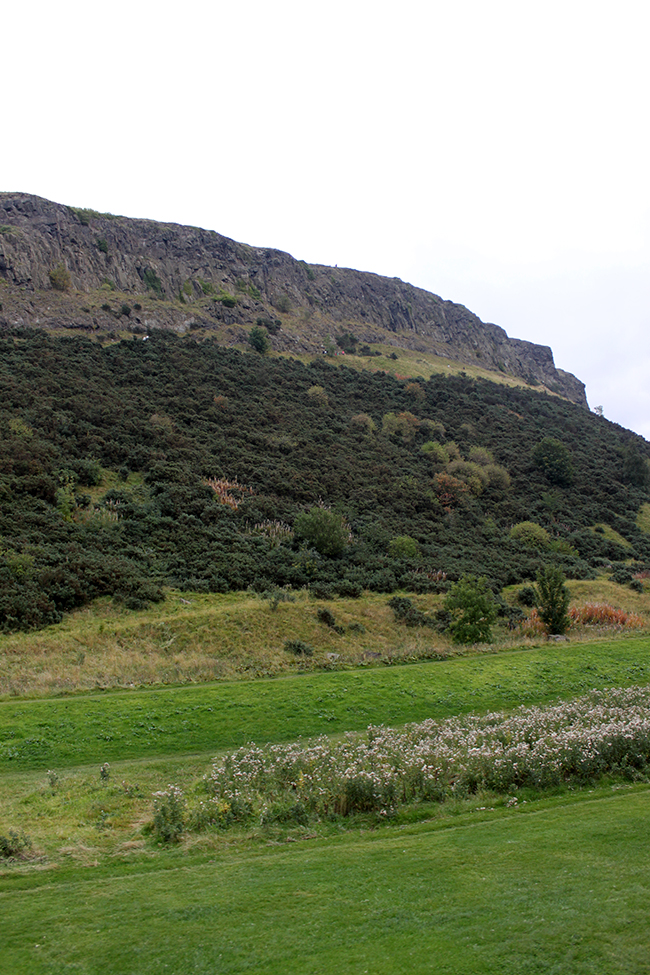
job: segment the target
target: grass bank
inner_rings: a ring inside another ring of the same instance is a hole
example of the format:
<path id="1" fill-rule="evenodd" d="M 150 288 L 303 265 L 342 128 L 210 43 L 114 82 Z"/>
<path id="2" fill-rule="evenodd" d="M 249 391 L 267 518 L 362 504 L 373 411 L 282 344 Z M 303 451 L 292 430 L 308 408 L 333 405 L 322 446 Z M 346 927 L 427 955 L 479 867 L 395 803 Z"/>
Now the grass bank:
<path id="1" fill-rule="evenodd" d="M 174 684 L 245 680 L 328 670 L 348 670 L 366 666 L 433 660 L 477 651 L 453 646 L 447 636 L 425 627 L 408 628 L 395 620 L 388 596 L 366 593 L 359 599 L 314 600 L 304 590 L 292 594 L 294 602 L 280 602 L 274 612 L 267 601 L 247 592 L 222 595 L 169 593 L 167 601 L 143 611 L 131 612 L 104 599 L 65 617 L 62 623 L 37 632 L 0 635 L 0 697 L 33 697 L 75 692 Z M 580 606 L 587 602 L 603 602 L 640 616 L 650 624 L 650 593 L 638 593 L 605 579 L 569 582 L 572 605 Z M 479 650 L 506 650 L 521 646 L 534 646 L 534 642 L 498 623 L 493 630 L 494 644 Z M 443 604 L 444 595 L 426 596 L 409 595 L 415 607 L 431 614 Z M 315 649 L 311 657 L 297 657 L 283 649 L 286 640 L 300 640 Z M 608 634 L 588 627 L 571 629 L 572 644 Z M 318 620 L 317 611 L 326 606 L 343 632 L 338 632 Z M 505 600 L 514 603 L 519 586 L 504 590 Z"/>
<path id="2" fill-rule="evenodd" d="M 307 673 L 275 679 L 101 693 L 43 700 L 6 700 L 0 703 L 0 769 L 55 769 L 134 758 L 184 754 L 237 747 L 249 741 L 290 741 L 299 737 L 361 729 L 371 723 L 395 725 L 475 711 L 499 710 L 579 695 L 592 688 L 650 683 L 650 637 L 629 638 L 583 644 L 546 644 L 542 647 L 401 666 L 377 667 L 347 671 Z"/>

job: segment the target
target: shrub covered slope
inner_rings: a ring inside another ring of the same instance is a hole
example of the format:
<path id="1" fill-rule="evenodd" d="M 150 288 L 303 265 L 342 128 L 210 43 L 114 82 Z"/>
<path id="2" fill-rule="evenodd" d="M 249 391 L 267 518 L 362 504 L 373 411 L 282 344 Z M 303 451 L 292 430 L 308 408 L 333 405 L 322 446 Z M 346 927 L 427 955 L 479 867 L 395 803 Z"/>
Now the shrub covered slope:
<path id="1" fill-rule="evenodd" d="M 541 562 L 554 562 L 571 578 L 585 578 L 605 566 L 623 583 L 650 561 L 650 537 L 636 523 L 648 500 L 648 445 L 642 438 L 559 398 L 460 377 L 435 376 L 425 383 L 335 367 L 323 357 L 310 364 L 238 351 L 162 332 L 104 347 L 89 340 L 51 337 L 39 332 L 21 332 L 0 339 L 0 628 L 14 630 L 56 622 L 64 611 L 108 593 L 134 607 L 161 598 L 165 584 L 199 592 L 310 586 L 318 594 L 440 590 L 467 571 L 486 576 L 493 589 L 534 577 Z"/>

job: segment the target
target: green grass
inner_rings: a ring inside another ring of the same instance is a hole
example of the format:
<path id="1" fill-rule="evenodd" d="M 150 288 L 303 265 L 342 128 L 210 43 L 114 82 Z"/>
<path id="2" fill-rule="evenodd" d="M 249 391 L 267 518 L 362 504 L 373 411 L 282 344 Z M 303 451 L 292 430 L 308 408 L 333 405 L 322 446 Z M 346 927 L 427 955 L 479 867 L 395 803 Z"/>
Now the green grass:
<path id="1" fill-rule="evenodd" d="M 595 532 L 597 528 L 600 530 L 600 534 L 609 541 L 615 542 L 625 548 L 631 549 L 632 547 L 631 543 L 626 539 L 622 535 L 609 525 L 605 523 L 599 523 L 591 527 L 590 531 Z"/>
<path id="2" fill-rule="evenodd" d="M 290 741 L 302 736 L 339 733 L 366 727 L 370 723 L 395 725 L 473 711 L 496 710 L 576 696 L 590 689 L 650 682 L 650 637 L 639 637 L 585 644 L 549 644 L 540 648 L 473 656 L 407 666 L 312 673 L 276 679 L 102 693 L 41 700 L 6 700 L 0 703 L 0 770 L 63 768 L 115 760 L 199 752 L 236 747 L 250 741 Z"/>
<path id="3" fill-rule="evenodd" d="M 650 503 L 645 503 L 640 506 L 637 518 L 637 526 L 642 532 L 650 533 Z"/>
<path id="4" fill-rule="evenodd" d="M 289 845 L 273 840 L 266 845 L 239 844 L 204 853 L 177 851 L 145 861 L 0 876 L 3 969 L 13 975 L 112 975 L 198 972 L 321 975 L 430 975 L 521 975 L 639 975 L 649 972 L 647 894 L 650 879 L 650 853 L 647 841 L 650 789 L 639 786 L 616 792 L 604 787 L 579 800 L 548 800 L 517 808 L 466 812 L 451 820 L 301 840 Z"/>

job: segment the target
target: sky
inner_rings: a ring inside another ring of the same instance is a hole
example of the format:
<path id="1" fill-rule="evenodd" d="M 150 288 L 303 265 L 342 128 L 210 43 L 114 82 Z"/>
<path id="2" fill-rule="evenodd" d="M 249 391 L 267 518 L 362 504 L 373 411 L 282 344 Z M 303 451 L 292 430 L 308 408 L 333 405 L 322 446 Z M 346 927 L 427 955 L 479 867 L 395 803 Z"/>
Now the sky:
<path id="1" fill-rule="evenodd" d="M 64 204 L 203 227 L 252 245 L 280 248 L 309 263 L 346 266 L 399 278 L 466 306 L 512 336 L 552 347 L 556 365 L 585 381 L 590 406 L 602 406 L 606 417 L 650 439 L 650 135 L 647 122 L 650 64 L 647 49 L 650 8 L 638 0 L 434 0 L 302 2 L 117 0 L 105 6 L 77 0 L 22 0 L 2 12 L 4 88 L 0 189 L 33 193 Z"/>

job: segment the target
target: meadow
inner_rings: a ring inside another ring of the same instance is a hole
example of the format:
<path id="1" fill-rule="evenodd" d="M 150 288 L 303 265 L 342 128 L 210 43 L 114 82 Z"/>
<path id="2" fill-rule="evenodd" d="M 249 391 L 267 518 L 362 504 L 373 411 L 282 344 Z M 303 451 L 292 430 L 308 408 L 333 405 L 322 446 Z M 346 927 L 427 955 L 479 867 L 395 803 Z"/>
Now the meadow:
<path id="1" fill-rule="evenodd" d="M 428 973 L 640 973 L 649 971 L 647 905 L 650 865 L 647 843 L 650 786 L 642 766 L 588 772 L 579 781 L 562 776 L 540 788 L 516 778 L 500 789 L 487 779 L 434 801 L 426 797 L 391 809 L 322 814 L 307 821 L 259 816 L 245 823 L 185 830 L 177 844 L 162 844 L 152 831 L 153 794 L 175 784 L 195 807 L 228 753 L 253 741 L 280 749 L 319 735 L 334 748 L 371 725 L 399 729 L 409 722 L 481 721 L 467 716 L 572 701 L 591 690 L 650 685 L 650 639 L 644 630 L 629 634 L 585 627 L 572 630 L 569 642 L 519 640 L 504 628 L 494 645 L 457 652 L 441 634 L 406 631 L 395 623 L 383 596 L 327 603 L 345 624 L 365 619 L 367 638 L 384 647 L 382 658 L 343 649 L 347 636 L 333 633 L 315 619 L 316 603 L 306 598 L 273 610 L 256 596 L 190 596 L 186 603 L 173 594 L 157 609 L 128 613 L 102 602 L 68 617 L 61 628 L 1 638 L 4 669 L 17 653 L 27 674 L 31 645 L 33 672 L 63 673 L 73 653 L 84 653 L 92 674 L 94 654 L 116 639 L 163 662 L 169 653 L 151 638 L 157 620 L 186 638 L 187 654 L 210 632 L 213 657 L 244 627 L 282 660 L 283 626 L 295 626 L 316 643 L 314 659 L 289 659 L 270 676 L 255 676 L 243 666 L 228 680 L 116 687 L 107 682 L 89 692 L 81 679 L 68 693 L 42 679 L 0 699 L 0 834 L 16 844 L 15 856 L 0 859 L 3 963 L 11 973 L 142 973 L 175 972 Z M 621 608 L 644 614 L 646 596 L 602 581 L 571 583 L 574 605 L 618 595 Z M 408 657 L 384 651 L 413 640 Z M 339 659 L 326 657 L 335 644 Z"/>

